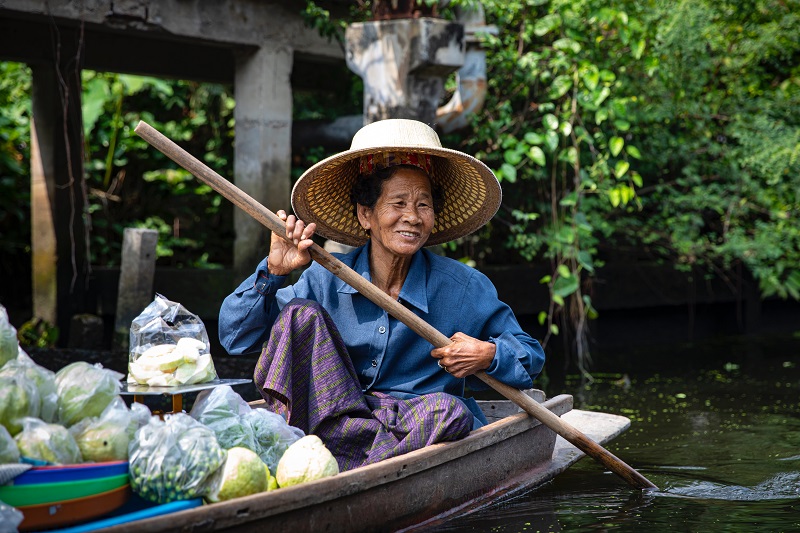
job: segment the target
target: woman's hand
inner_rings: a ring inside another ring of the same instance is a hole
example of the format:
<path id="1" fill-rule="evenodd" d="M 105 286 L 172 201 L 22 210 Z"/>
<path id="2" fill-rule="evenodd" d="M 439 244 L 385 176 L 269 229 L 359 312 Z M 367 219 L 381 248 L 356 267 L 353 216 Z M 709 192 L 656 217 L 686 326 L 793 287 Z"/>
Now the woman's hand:
<path id="1" fill-rule="evenodd" d="M 317 226 L 313 223 L 307 225 L 293 215 L 287 215 L 282 209 L 276 213 L 286 224 L 286 237 L 289 241 L 272 232 L 268 262 L 268 269 L 271 275 L 287 275 L 295 269 L 308 264 L 311 260 L 308 250 L 313 243 L 311 238 Z"/>
<path id="2" fill-rule="evenodd" d="M 445 347 L 435 349 L 431 351 L 431 356 L 439 360 L 438 365 L 457 378 L 463 378 L 489 368 L 496 352 L 495 344 L 477 339 L 460 332 L 457 332 L 450 339 L 454 342 Z"/>

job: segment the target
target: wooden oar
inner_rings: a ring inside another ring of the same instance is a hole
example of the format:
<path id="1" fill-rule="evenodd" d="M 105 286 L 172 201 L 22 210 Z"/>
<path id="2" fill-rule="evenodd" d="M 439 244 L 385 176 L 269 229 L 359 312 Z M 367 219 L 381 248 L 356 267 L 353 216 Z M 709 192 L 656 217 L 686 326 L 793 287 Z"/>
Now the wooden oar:
<path id="1" fill-rule="evenodd" d="M 639 489 L 657 489 L 657 487 L 637 471 L 519 390 L 503 383 L 480 371 L 476 376 L 502 395 L 515 403 L 531 416 L 537 419 L 582 451 L 621 477 L 633 487 Z M 285 237 L 285 224 L 278 216 L 143 121 L 133 130 L 150 144 L 278 235 Z M 452 343 L 450 339 L 315 243 L 309 249 L 311 257 L 325 268 L 341 279 L 431 343 L 435 347 L 443 347 Z"/>

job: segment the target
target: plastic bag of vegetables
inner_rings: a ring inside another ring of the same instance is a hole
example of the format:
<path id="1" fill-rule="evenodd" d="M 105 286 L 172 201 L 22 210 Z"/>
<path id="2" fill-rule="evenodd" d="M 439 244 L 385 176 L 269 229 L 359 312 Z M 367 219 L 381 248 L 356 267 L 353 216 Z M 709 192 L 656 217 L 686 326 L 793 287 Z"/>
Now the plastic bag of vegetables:
<path id="1" fill-rule="evenodd" d="M 0 464 L 17 463 L 20 461 L 20 455 L 15 441 L 6 428 L 0 425 Z"/>
<path id="2" fill-rule="evenodd" d="M 201 319 L 196 315 L 191 313 L 182 305 L 157 294 L 155 299 L 133 320 L 130 331 L 130 347 L 128 369 L 128 382 L 156 386 L 173 386 L 208 382 L 216 379 L 217 375 L 209 349 L 210 345 L 206 329 Z"/>
<path id="3" fill-rule="evenodd" d="M 199 393 L 189 414 L 201 423 L 213 430 L 220 445 L 225 449 L 229 449 L 239 446 L 256 452 L 256 442 L 252 428 L 242 423 L 241 417 L 252 410 L 247 402 L 228 385 L 223 385 Z"/>
<path id="4" fill-rule="evenodd" d="M 37 364 L 20 347 L 18 357 L 6 363 L 0 370 L 0 376 L 15 377 L 34 383 L 38 392 L 39 402 L 38 414 L 34 414 L 30 416 L 37 416 L 45 422 L 54 422 L 57 413 L 58 399 L 55 382 L 55 373 Z"/>
<path id="5" fill-rule="evenodd" d="M 256 443 L 255 451 L 273 473 L 276 471 L 279 461 L 287 449 L 297 441 L 305 436 L 304 432 L 300 429 L 289 425 L 282 416 L 263 408 L 256 408 L 249 411 L 243 418 L 243 423 L 252 428 Z"/>
<path id="6" fill-rule="evenodd" d="M 22 420 L 23 430 L 15 436 L 15 441 L 22 457 L 44 461 L 52 464 L 74 464 L 82 462 L 82 457 L 75 439 L 64 426 L 57 424 L 49 424 L 37 418 L 28 417 Z"/>
<path id="7" fill-rule="evenodd" d="M 154 416 L 137 431 L 130 447 L 129 467 L 132 489 L 140 496 L 152 502 L 163 503 L 206 496 L 210 489 L 206 480 L 225 462 L 225 452 L 218 443 L 213 431 L 185 413 L 166 414 L 163 421 Z"/>
<path id="8" fill-rule="evenodd" d="M 135 403 L 130 410 L 120 396 L 110 403 L 99 417 L 85 418 L 69 428 L 70 433 L 74 436 L 85 462 L 98 462 L 122 460 L 127 460 L 129 444 L 139 427 L 141 418 L 137 415 L 138 409 L 143 408 L 147 411 L 148 419 L 151 413 L 145 405 Z"/>
<path id="9" fill-rule="evenodd" d="M 5 306 L 0 305 L 0 368 L 9 361 L 16 358 L 18 354 L 18 347 L 17 330 L 10 324 Z"/>
<path id="10" fill-rule="evenodd" d="M 221 446 L 226 449 L 237 447 L 244 447 L 258 454 L 262 461 L 274 472 L 280 458 L 288 447 L 304 435 L 304 431 L 289 425 L 282 416 L 265 409 L 251 408 L 245 400 L 228 385 L 224 385 L 199 393 L 190 415 L 214 431 Z"/>
<path id="11" fill-rule="evenodd" d="M 86 362 L 74 362 L 57 371 L 55 379 L 58 398 L 58 421 L 67 427 L 71 426 L 85 418 L 99 416 L 114 398 L 119 397 L 123 375 L 112 370 L 103 368 L 101 364 L 97 363 L 93 365 Z"/>
<path id="12" fill-rule="evenodd" d="M 40 412 L 39 393 L 36 384 L 19 376 L 13 377 L 3 375 L 0 379 L 0 425 L 4 426 L 13 437 L 22 430 L 22 420 L 26 417 L 38 417 Z"/>

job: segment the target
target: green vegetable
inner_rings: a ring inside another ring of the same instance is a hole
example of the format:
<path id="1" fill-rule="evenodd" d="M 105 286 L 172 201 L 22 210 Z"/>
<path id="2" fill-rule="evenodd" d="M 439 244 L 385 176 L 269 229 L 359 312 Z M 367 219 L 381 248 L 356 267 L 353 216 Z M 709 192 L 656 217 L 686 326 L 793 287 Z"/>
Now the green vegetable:
<path id="1" fill-rule="evenodd" d="M 35 363 L 25 352 L 20 349 L 18 357 L 6 363 L 0 370 L 0 376 L 16 377 L 23 381 L 27 381 L 33 384 L 38 391 L 39 405 L 38 413 L 30 416 L 37 416 L 45 422 L 54 422 L 57 410 L 58 399 L 55 382 L 55 373 Z"/>
<path id="2" fill-rule="evenodd" d="M 124 460 L 128 459 L 128 451 L 129 439 L 127 427 L 115 425 L 109 422 L 106 422 L 90 426 L 74 437 L 75 438 L 84 460 L 98 462 Z"/>
<path id="3" fill-rule="evenodd" d="M 254 451 L 241 447 L 235 447 L 228 450 L 224 465 L 215 474 L 210 483 L 211 489 L 207 499 L 211 502 L 218 502 L 266 491 L 269 487 L 270 473 L 268 468 Z"/>
<path id="4" fill-rule="evenodd" d="M 335 458 L 316 435 L 309 435 L 300 439 L 290 446 L 283 455 L 278 464 L 276 475 L 277 482 L 280 487 L 287 487 L 339 474 L 338 464 Z"/>
<path id="5" fill-rule="evenodd" d="M 5 306 L 0 305 L 0 368 L 9 361 L 17 357 L 19 348 L 16 329 L 10 324 Z"/>
<path id="6" fill-rule="evenodd" d="M 85 418 L 99 416 L 114 398 L 118 397 L 121 385 L 119 381 L 123 375 L 108 369 L 104 369 L 99 363 L 94 365 L 84 362 L 75 362 L 58 371 L 55 378 L 58 397 L 58 421 L 68 427 Z"/>
<path id="7" fill-rule="evenodd" d="M 24 429 L 15 438 L 20 454 L 25 457 L 45 461 L 52 464 L 73 464 L 82 462 L 81 452 L 74 438 L 65 427 L 57 424 L 48 424 L 38 419 L 29 417 L 24 419 L 23 423 Z"/>
<path id="8" fill-rule="evenodd" d="M 0 381 L 0 425 L 4 426 L 12 436 L 18 434 L 22 429 L 22 418 L 30 416 L 36 417 L 39 413 L 39 401 L 38 392 L 34 384 L 19 377 L 1 376 Z"/>
<path id="9" fill-rule="evenodd" d="M 18 463 L 20 459 L 20 454 L 14 439 L 5 427 L 0 426 L 0 464 L 14 463 Z"/>
<path id="10" fill-rule="evenodd" d="M 218 443 L 213 431 L 184 413 L 165 415 L 163 421 L 154 416 L 137 431 L 130 447 L 130 459 L 131 485 L 134 491 L 142 497 L 153 502 L 160 503 L 206 496 L 210 490 L 207 480 L 225 462 L 225 452 Z"/>

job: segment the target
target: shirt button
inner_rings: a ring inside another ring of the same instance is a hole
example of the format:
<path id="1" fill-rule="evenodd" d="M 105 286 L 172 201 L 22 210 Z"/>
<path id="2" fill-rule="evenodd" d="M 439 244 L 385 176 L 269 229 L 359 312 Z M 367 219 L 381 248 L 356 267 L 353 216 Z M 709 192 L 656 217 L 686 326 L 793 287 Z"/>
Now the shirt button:
<path id="1" fill-rule="evenodd" d="M 386 328 L 384 326 L 380 326 L 378 329 L 378 330 L 380 334 L 384 334 L 386 332 Z"/>
<path id="2" fill-rule="evenodd" d="M 372 360 L 372 362 L 371 363 L 373 367 L 377 367 L 377 360 Z"/>

